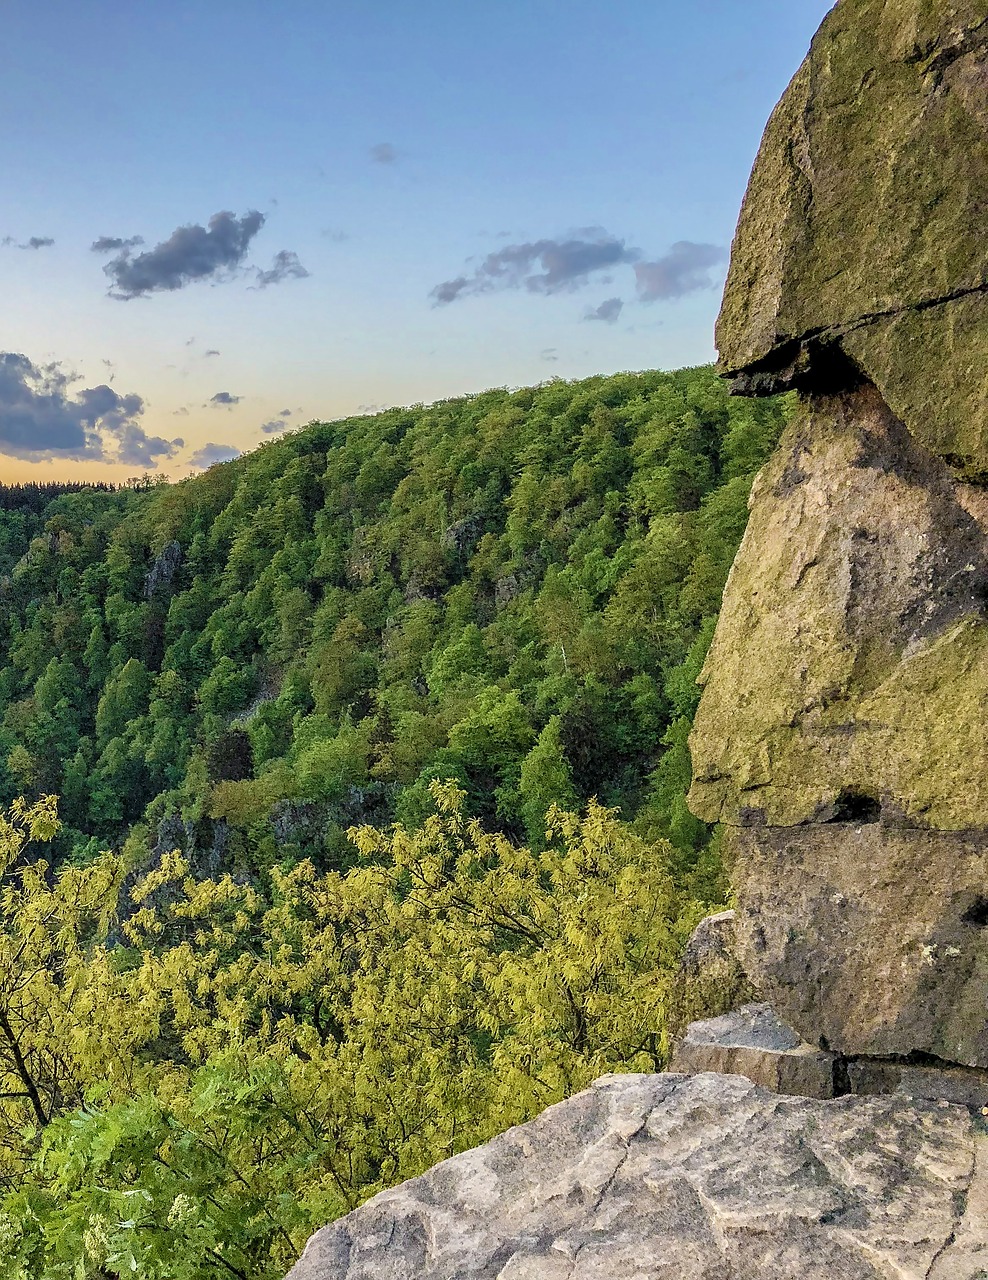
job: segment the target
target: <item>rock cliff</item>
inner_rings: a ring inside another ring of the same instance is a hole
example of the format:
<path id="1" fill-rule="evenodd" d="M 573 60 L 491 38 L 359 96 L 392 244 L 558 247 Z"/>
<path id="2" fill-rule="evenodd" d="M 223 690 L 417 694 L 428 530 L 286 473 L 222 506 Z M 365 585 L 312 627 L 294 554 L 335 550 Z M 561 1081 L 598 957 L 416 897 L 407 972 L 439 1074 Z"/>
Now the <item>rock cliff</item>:
<path id="1" fill-rule="evenodd" d="M 988 1139 L 964 1107 L 883 1097 L 822 1101 L 776 1097 L 739 1076 L 612 1076 L 482 1147 L 440 1163 L 428 1173 L 376 1198 L 313 1237 L 288 1280 L 794 1280 L 975 1280 L 988 1269 Z"/>
<path id="2" fill-rule="evenodd" d="M 848 1054 L 927 1055 L 972 1067 L 988 1067 L 988 392 L 988 20 L 983 0 L 842 0 L 827 18 L 766 130 L 740 220 L 717 334 L 723 368 L 743 395 L 796 387 L 801 408 L 753 490 L 749 526 L 725 593 L 724 607 L 701 681 L 705 688 L 691 737 L 694 813 L 732 829 L 739 958 L 755 988 L 806 1041 Z"/>
<path id="3" fill-rule="evenodd" d="M 984 235 L 988 206 L 988 21 L 983 0 L 841 0 L 824 21 L 804 62 L 769 122 L 753 173 L 734 244 L 717 340 L 722 365 L 742 389 L 758 393 L 793 386 L 826 386 L 832 368 L 849 356 L 920 444 L 972 477 L 988 472 L 988 386 L 984 374 L 988 243 Z"/>

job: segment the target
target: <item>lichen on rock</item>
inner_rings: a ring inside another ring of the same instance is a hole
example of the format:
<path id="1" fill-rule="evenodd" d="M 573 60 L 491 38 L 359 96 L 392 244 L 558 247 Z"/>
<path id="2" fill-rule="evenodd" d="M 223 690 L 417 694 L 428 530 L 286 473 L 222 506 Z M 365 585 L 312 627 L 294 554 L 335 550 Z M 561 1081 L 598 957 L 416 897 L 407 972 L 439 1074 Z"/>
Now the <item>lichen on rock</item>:
<path id="1" fill-rule="evenodd" d="M 919 825 L 958 829 L 983 825 L 988 817 L 985 723 L 988 693 L 988 522 L 946 465 L 909 436 L 872 387 L 865 386 L 840 396 L 813 398 L 805 405 L 754 486 L 750 521 L 725 593 L 722 615 L 700 680 L 705 686 L 691 740 L 695 779 L 689 802 L 695 813 L 706 820 L 784 826 L 828 817 L 844 793 L 869 794 L 889 812 Z"/>
<path id="2" fill-rule="evenodd" d="M 722 363 L 741 389 L 761 393 L 825 380 L 828 347 L 839 343 L 919 441 L 969 475 L 988 474 L 988 394 L 983 361 L 988 339 L 984 292 L 988 289 L 988 21 L 982 0 L 841 0 L 829 14 L 765 131 L 738 227 L 716 340 Z"/>

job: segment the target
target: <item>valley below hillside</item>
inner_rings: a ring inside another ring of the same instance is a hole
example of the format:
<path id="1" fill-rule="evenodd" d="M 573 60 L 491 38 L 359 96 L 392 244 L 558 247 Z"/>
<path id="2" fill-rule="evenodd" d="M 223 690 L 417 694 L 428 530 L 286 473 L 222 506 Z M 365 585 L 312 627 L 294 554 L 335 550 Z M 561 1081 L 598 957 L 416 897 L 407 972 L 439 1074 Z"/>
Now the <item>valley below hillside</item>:
<path id="1" fill-rule="evenodd" d="M 733 401 L 711 367 L 553 382 L 310 426 L 179 484 L 0 486 L 0 1150 L 0 1277 L 276 1278 L 291 1266 L 310 1233 L 387 1187 L 535 1115 L 610 1070 L 658 1071 L 668 1062 L 670 985 L 689 930 L 727 895 L 717 833 L 686 809 L 697 682 L 745 521 L 751 482 L 785 427 L 792 397 Z"/>
<path id="2" fill-rule="evenodd" d="M 201 871 L 240 870 L 248 875 L 303 855 L 329 867 L 350 857 L 344 832 L 353 822 L 424 818 L 431 778 L 454 778 L 467 792 L 469 812 L 511 837 L 539 840 L 548 803 L 584 804 L 592 795 L 688 852 L 703 845 L 707 833 L 680 802 L 688 768 L 683 740 L 698 694 L 694 684 L 744 523 L 750 482 L 782 431 L 785 401 L 732 401 L 711 368 L 551 383 L 310 427 L 177 485 L 140 482 L 119 491 L 0 489 L 0 802 L 57 793 L 62 829 L 55 846 L 59 858 L 86 859 L 101 848 L 128 846 L 137 862 L 178 846 Z"/>

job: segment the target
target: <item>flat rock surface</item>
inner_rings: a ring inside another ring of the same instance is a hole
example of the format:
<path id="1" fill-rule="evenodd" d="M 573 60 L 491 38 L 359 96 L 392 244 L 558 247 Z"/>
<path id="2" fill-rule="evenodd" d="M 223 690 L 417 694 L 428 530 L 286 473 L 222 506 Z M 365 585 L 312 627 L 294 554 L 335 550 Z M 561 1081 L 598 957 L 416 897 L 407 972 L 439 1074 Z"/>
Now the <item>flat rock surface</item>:
<path id="1" fill-rule="evenodd" d="M 794 1030 L 779 1019 L 769 1004 L 760 1002 L 749 1004 L 724 1015 L 696 1022 L 689 1029 L 685 1041 L 729 1048 L 760 1049 L 773 1052 L 786 1052 L 808 1047 Z"/>
<path id="2" fill-rule="evenodd" d="M 486 1144 L 442 1163 L 315 1234 L 290 1276 L 291 1280 L 772 1280 L 972 1280 L 988 1270 L 985 1138 L 966 1109 L 898 1098 L 844 1098 L 828 1102 L 775 1096 L 736 1076 L 612 1076 Z"/>

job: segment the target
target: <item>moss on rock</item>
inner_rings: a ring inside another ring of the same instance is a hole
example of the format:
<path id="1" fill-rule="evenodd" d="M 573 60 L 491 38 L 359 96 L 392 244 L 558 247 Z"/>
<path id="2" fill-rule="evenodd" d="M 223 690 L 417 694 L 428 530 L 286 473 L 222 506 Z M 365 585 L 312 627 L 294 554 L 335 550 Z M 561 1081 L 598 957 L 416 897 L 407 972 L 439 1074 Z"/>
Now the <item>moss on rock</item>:
<path id="1" fill-rule="evenodd" d="M 787 826 L 828 816 L 844 794 L 867 795 L 911 823 L 951 829 L 988 825 L 988 776 L 985 769 L 985 725 L 988 714 L 988 535 L 947 467 L 912 439 L 872 387 L 810 404 L 790 427 L 778 451 L 756 482 L 750 523 L 727 587 L 722 614 L 701 679 L 705 686 L 690 742 L 695 776 L 689 805 L 703 820 Z"/>
<path id="2" fill-rule="evenodd" d="M 723 369 L 757 392 L 812 381 L 832 344 L 841 344 L 919 440 L 969 475 L 988 472 L 985 359 L 988 349 L 988 239 L 988 20 L 981 0 L 841 0 L 824 21 L 805 60 L 768 124 L 740 218 L 717 336 Z"/>

